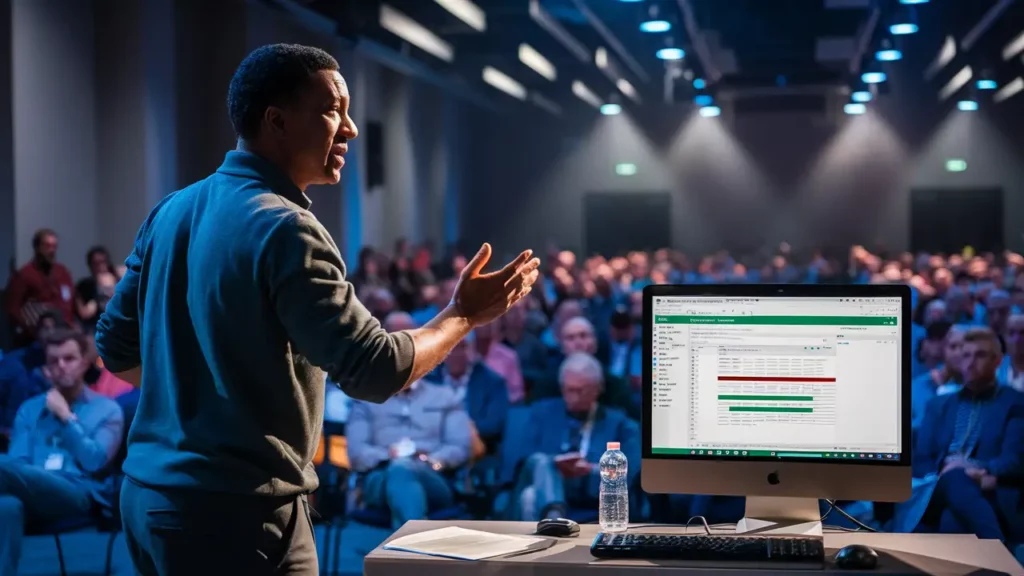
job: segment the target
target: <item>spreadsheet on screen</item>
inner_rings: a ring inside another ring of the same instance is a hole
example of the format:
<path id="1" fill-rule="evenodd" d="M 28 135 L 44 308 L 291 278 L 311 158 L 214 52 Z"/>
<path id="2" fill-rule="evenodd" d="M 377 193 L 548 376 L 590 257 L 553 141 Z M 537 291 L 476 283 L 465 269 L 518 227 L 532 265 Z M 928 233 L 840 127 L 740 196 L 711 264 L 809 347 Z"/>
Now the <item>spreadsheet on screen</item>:
<path id="1" fill-rule="evenodd" d="M 764 457 L 817 458 L 898 461 L 901 451 L 902 367 L 900 298 L 656 296 L 652 300 L 652 345 L 651 450 L 653 454 L 724 457 Z"/>

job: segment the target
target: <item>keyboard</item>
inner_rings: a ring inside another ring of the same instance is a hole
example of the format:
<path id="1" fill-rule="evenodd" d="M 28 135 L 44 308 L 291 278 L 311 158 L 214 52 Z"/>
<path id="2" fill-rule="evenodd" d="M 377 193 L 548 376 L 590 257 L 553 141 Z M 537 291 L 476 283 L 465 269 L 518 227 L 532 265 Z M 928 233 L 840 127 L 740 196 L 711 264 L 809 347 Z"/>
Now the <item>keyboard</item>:
<path id="1" fill-rule="evenodd" d="M 681 561 L 688 564 L 722 568 L 822 569 L 825 561 L 824 541 L 818 537 L 703 535 L 678 535 L 647 533 L 599 533 L 591 545 L 591 555 L 600 559 L 636 559 Z"/>

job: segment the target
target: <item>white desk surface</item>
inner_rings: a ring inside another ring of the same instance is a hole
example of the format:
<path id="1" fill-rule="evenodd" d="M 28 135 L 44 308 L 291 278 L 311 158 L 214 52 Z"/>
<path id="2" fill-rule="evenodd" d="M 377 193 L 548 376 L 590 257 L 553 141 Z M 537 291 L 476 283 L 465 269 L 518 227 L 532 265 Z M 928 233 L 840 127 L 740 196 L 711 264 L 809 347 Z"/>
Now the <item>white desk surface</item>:
<path id="1" fill-rule="evenodd" d="M 679 563 L 643 560 L 618 561 L 593 559 L 588 549 L 599 528 L 596 524 L 581 525 L 581 533 L 577 538 L 560 539 L 552 548 L 524 555 L 477 562 L 468 562 L 383 549 L 383 544 L 365 557 L 363 573 L 367 576 L 410 576 L 421 570 L 421 576 L 436 574 L 452 575 L 525 576 L 582 576 L 584 570 L 612 573 L 616 576 L 650 575 L 659 569 L 719 575 L 730 574 L 750 574 L 753 570 L 728 570 L 703 568 L 689 568 Z M 931 574 L 945 576 L 996 574 L 1024 575 L 1024 570 L 1002 543 L 992 540 L 981 540 L 972 535 L 863 533 L 842 532 L 825 534 L 825 543 L 828 555 L 849 544 L 862 544 L 872 547 L 880 556 L 879 568 L 871 572 L 877 574 Z M 455 526 L 497 533 L 531 534 L 536 523 L 518 522 L 470 521 L 443 522 L 419 520 L 408 522 L 387 540 L 446 526 Z M 631 532 L 686 533 L 683 527 L 647 527 L 640 525 Z M 829 565 L 821 572 L 848 574 Z M 757 569 L 757 574 L 781 574 L 781 571 Z M 691 525 L 689 533 L 699 533 L 704 529 Z"/>

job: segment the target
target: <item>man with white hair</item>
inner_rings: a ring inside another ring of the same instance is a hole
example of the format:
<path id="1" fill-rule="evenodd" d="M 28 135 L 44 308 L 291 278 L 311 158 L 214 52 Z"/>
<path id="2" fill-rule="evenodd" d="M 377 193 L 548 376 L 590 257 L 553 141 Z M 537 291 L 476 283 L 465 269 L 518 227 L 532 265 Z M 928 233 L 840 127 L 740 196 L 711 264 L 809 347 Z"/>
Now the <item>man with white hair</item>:
<path id="1" fill-rule="evenodd" d="M 567 356 L 559 370 L 561 397 L 538 401 L 530 406 L 530 420 L 520 436 L 505 441 L 517 443 L 518 449 L 513 448 L 512 453 L 523 456 L 513 465 L 520 467 L 511 514 L 516 519 L 533 521 L 543 518 L 566 517 L 572 509 L 597 510 L 600 479 L 598 463 L 608 442 L 619 442 L 631 465 L 629 471 L 631 481 L 640 469 L 640 427 L 622 411 L 602 404 L 599 400 L 603 389 L 605 370 L 591 354 L 576 352 Z"/>
<path id="2" fill-rule="evenodd" d="M 559 340 L 561 347 L 560 353 L 557 357 L 557 363 L 552 366 L 547 377 L 541 381 L 536 383 L 530 395 L 532 400 L 557 397 L 561 395 L 559 371 L 564 359 L 575 353 L 583 353 L 597 357 L 598 343 L 595 329 L 592 323 L 584 317 L 575 317 L 568 320 L 562 325 Z M 630 418 L 639 421 L 642 416 L 641 405 L 633 400 L 628 383 L 624 379 L 614 375 L 603 369 L 603 381 L 604 389 L 599 398 L 602 404 L 623 410 Z"/>

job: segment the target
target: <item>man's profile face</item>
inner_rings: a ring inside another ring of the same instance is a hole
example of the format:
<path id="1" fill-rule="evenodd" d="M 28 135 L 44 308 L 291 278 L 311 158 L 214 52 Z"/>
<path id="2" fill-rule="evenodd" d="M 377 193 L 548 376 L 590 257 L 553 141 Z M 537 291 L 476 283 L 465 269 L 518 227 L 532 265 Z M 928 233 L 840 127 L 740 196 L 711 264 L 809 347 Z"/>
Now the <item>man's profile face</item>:
<path id="1" fill-rule="evenodd" d="M 347 141 L 358 137 L 358 129 L 349 115 L 349 94 L 346 83 L 339 72 L 323 70 L 314 74 L 289 105 L 280 110 L 286 148 L 291 158 L 290 172 L 298 185 L 335 184 L 340 181 L 340 174 L 348 148 Z"/>
<path id="2" fill-rule="evenodd" d="M 83 352 L 75 340 L 68 340 L 58 345 L 50 345 L 46 347 L 46 357 L 45 374 L 55 387 L 63 389 L 73 388 L 79 383 L 87 367 Z"/>
<path id="3" fill-rule="evenodd" d="M 990 382 L 995 378 L 997 370 L 1002 359 L 1000 352 L 994 342 L 986 341 L 964 342 L 962 356 L 963 376 L 966 384 L 981 384 Z"/>

